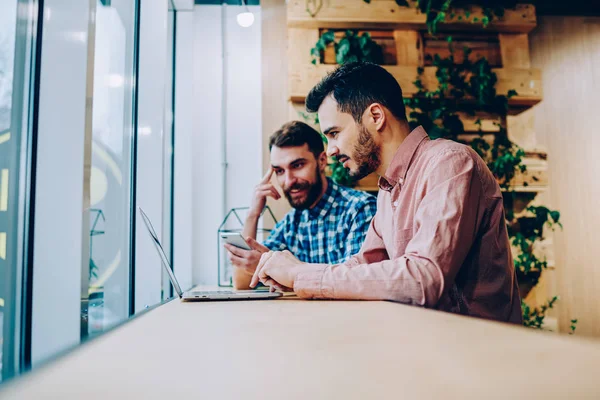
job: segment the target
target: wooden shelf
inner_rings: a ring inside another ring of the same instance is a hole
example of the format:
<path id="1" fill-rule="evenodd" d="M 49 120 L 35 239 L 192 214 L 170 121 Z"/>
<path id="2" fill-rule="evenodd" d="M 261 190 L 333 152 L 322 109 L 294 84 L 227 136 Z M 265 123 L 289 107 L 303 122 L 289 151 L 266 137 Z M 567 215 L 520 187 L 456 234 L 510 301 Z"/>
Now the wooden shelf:
<path id="1" fill-rule="evenodd" d="M 414 1 L 410 1 L 411 7 L 398 6 L 394 0 L 377 0 L 367 3 L 362 0 L 328 0 L 323 2 L 323 6 L 313 17 L 306 11 L 306 0 L 288 0 L 287 16 L 288 26 L 298 28 L 360 29 L 393 29 L 426 30 L 426 16 L 417 9 Z M 507 9 L 504 16 L 490 23 L 487 30 L 494 32 L 519 33 L 528 33 L 537 25 L 535 6 L 528 4 L 519 4 L 513 9 Z M 438 26 L 445 31 L 472 31 L 481 29 L 480 25 L 465 21 L 464 10 L 455 10 L 455 18 L 447 17 L 445 22 Z M 471 19 L 477 18 L 481 19 L 483 15 L 481 7 L 473 7 L 469 9 Z M 462 16 L 463 20 L 459 21 L 458 16 Z"/>
<path id="2" fill-rule="evenodd" d="M 539 69 L 499 68 L 493 70 L 498 78 L 496 89 L 498 94 L 505 95 L 511 90 L 516 90 L 518 94 L 509 100 L 509 105 L 514 106 L 530 107 L 541 101 L 542 97 L 541 72 Z M 291 65 L 289 78 L 290 98 L 291 102 L 304 102 L 306 95 L 325 75 L 335 69 L 336 65 L 331 64 L 307 65 Z M 413 83 L 418 76 L 416 66 L 393 65 L 387 66 L 382 66 L 395 77 L 402 88 L 404 97 L 411 97 L 417 93 L 418 89 Z M 437 67 L 425 67 L 421 79 L 424 86 L 429 90 L 435 90 L 438 83 L 436 77 Z"/>

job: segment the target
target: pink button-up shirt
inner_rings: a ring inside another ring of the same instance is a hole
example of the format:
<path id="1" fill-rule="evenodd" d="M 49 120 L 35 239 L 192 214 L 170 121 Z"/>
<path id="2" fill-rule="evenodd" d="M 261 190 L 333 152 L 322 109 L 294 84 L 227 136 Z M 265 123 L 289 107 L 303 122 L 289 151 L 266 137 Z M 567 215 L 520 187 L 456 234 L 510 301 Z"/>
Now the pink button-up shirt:
<path id="1" fill-rule="evenodd" d="M 467 315 L 516 323 L 522 323 L 520 300 L 506 226 L 502 195 L 498 183 L 482 159 L 469 147 L 450 140 L 430 140 L 423 128 L 419 127 L 412 131 L 398 149 L 384 176 L 379 181 L 378 208 L 360 252 L 341 265 L 322 265 L 317 269 L 299 273 L 293 286 L 298 296 L 308 298 L 390 300 Z"/>

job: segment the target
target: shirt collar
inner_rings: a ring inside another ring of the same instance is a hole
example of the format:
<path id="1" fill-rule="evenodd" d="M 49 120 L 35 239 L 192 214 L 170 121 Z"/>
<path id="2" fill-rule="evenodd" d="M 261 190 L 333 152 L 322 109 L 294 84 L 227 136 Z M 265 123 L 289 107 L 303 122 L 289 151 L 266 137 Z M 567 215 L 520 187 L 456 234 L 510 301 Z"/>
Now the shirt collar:
<path id="1" fill-rule="evenodd" d="M 425 140 L 429 138 L 427 134 L 422 126 L 419 126 L 410 133 L 398 148 L 393 158 L 384 175 L 379 177 L 378 185 L 380 189 L 387 191 L 391 191 L 398 183 L 403 184 L 409 167 L 415 153 L 421 143 Z"/>
<path id="2" fill-rule="evenodd" d="M 324 216 L 328 211 L 333 203 L 333 198 L 339 190 L 338 185 L 334 182 L 330 178 L 326 177 L 327 183 L 327 187 L 326 191 L 317 204 L 312 208 L 307 210 L 311 217 Z"/>

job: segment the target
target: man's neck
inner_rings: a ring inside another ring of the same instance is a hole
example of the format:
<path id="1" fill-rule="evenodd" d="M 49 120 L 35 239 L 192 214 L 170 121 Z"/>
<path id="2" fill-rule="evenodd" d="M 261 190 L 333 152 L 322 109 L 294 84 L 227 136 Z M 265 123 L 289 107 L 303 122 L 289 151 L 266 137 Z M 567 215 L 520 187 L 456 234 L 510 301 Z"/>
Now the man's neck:
<path id="1" fill-rule="evenodd" d="M 383 142 L 381 145 L 381 165 L 376 171 L 378 175 L 383 176 L 387 170 L 397 152 L 399 147 L 406 140 L 411 131 L 407 121 L 393 121 L 389 126 L 389 131 L 382 134 Z"/>
<path id="2" fill-rule="evenodd" d="M 310 209 L 314 208 L 320 201 L 322 199 L 326 192 L 328 187 L 328 180 L 325 175 L 322 174 L 321 176 L 322 180 L 323 183 L 321 192 L 317 199 L 316 200 L 309 208 Z"/>

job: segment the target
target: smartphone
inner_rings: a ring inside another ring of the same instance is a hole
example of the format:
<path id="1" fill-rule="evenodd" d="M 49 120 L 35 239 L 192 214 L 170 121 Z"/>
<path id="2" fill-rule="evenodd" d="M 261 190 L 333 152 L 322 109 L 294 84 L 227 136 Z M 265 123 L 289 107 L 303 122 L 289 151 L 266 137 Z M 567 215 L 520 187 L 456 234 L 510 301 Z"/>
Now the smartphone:
<path id="1" fill-rule="evenodd" d="M 251 250 L 251 248 L 246 241 L 242 235 L 238 232 L 229 232 L 225 233 L 221 233 L 220 235 L 223 240 L 227 243 L 242 249 L 249 250 Z"/>

